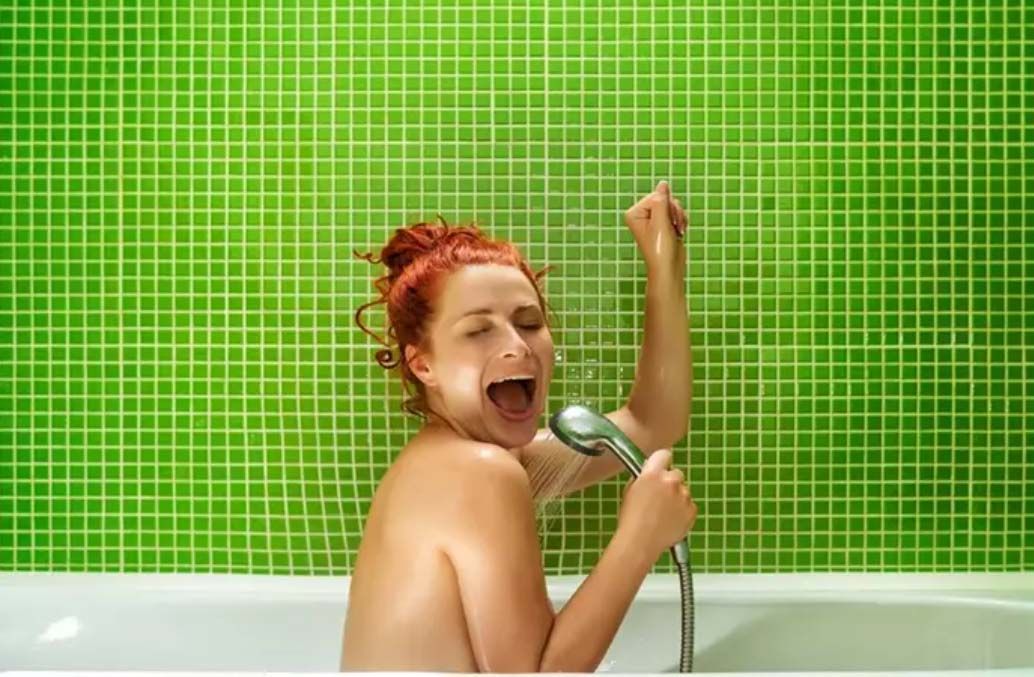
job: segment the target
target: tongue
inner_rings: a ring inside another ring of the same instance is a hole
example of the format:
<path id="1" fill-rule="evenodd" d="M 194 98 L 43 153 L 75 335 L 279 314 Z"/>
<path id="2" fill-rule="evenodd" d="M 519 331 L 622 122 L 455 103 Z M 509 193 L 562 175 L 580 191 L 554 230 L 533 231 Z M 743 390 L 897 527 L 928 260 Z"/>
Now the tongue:
<path id="1" fill-rule="evenodd" d="M 525 412 L 530 404 L 530 399 L 523 385 L 516 381 L 505 381 L 495 384 L 491 384 L 488 389 L 488 395 L 498 406 L 507 411 L 515 413 Z"/>

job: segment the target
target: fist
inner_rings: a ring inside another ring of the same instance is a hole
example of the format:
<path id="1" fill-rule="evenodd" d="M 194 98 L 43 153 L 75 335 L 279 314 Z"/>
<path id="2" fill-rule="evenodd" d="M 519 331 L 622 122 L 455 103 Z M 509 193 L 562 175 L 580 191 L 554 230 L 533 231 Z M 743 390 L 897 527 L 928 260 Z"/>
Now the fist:
<path id="1" fill-rule="evenodd" d="M 686 215 L 679 201 L 672 196 L 667 181 L 661 180 L 652 192 L 644 196 L 624 213 L 624 222 L 631 231 L 646 261 L 649 268 L 684 261 L 685 249 L 681 242 L 687 227 Z"/>

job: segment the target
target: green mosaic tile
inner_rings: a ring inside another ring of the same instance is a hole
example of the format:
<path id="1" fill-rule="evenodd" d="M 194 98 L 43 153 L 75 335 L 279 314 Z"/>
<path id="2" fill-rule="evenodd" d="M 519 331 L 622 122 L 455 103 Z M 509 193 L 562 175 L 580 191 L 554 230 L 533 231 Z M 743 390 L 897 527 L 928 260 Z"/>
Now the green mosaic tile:
<path id="1" fill-rule="evenodd" d="M 632 383 L 643 321 L 644 269 L 619 214 L 665 177 L 689 211 L 687 292 L 694 365 L 691 432 L 675 451 L 702 511 L 690 541 L 695 571 L 1034 571 L 1034 226 L 1030 39 L 1034 9 L 1019 2 L 974 7 L 931 2 L 867 4 L 695 0 L 681 6 L 380 3 L 305 1 L 136 4 L 105 1 L 48 7 L 22 3 L 0 12 L 0 570 L 148 571 L 349 574 L 375 485 L 417 424 L 400 413 L 401 389 L 373 361 L 374 346 L 353 326 L 352 313 L 371 296 L 372 268 L 350 256 L 381 244 L 394 227 L 441 213 L 454 222 L 473 219 L 520 244 L 534 265 L 554 264 L 545 289 L 557 315 L 560 354 L 548 408 L 576 401 L 617 408 Z M 547 574 L 588 573 L 613 530 L 625 477 L 566 499 L 542 536 Z"/>

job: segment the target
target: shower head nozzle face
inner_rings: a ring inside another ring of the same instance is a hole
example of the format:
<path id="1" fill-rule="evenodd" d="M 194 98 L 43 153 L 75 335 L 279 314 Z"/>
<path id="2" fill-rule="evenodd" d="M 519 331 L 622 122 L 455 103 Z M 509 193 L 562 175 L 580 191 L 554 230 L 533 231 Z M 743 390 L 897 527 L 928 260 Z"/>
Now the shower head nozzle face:
<path id="1" fill-rule="evenodd" d="M 570 405 L 550 416 L 549 426 L 554 435 L 574 450 L 589 456 L 598 456 L 607 450 L 613 452 L 633 475 L 638 477 L 645 462 L 642 452 L 637 447 L 614 422 L 590 408 L 582 405 Z"/>

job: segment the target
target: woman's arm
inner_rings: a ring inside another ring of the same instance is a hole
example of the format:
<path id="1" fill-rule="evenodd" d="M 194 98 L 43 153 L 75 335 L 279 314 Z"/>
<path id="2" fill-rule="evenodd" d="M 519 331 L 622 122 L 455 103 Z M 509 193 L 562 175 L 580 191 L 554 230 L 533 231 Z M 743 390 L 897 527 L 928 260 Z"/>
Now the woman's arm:
<path id="1" fill-rule="evenodd" d="M 686 250 L 680 238 L 686 226 L 685 215 L 677 201 L 671 198 L 664 185 L 645 197 L 625 214 L 625 220 L 635 236 L 645 259 L 647 270 L 644 334 L 634 382 L 627 401 L 620 409 L 606 414 L 647 456 L 657 449 L 673 447 L 687 432 L 691 400 L 692 368 L 685 288 Z M 615 476 L 625 467 L 615 455 L 607 453 L 590 459 L 579 474 L 553 493 L 561 497 Z M 532 441 L 517 451 L 522 463 L 528 469 L 563 458 L 565 453 L 574 453 L 543 427 Z M 668 214 L 668 208 L 674 213 L 674 226 Z M 535 472 L 528 475 L 552 475 L 548 473 Z"/>
<path id="2" fill-rule="evenodd" d="M 614 415 L 630 429 L 621 428 L 646 454 L 659 448 L 674 446 L 688 431 L 692 381 L 692 366 L 686 301 L 684 289 L 684 274 L 656 269 L 648 272 L 646 286 L 646 302 L 644 336 L 634 382 L 627 403 Z"/>

